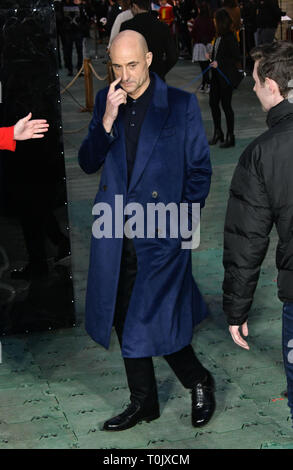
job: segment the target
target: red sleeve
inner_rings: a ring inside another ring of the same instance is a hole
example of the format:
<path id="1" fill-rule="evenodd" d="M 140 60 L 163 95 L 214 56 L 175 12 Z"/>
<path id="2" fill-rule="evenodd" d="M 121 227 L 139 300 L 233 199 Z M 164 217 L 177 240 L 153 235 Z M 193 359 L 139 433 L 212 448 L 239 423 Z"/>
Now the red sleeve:
<path id="1" fill-rule="evenodd" d="M 15 151 L 16 146 L 16 142 L 13 137 L 14 137 L 14 126 L 10 126 L 12 127 L 4 127 L 0 128 L 0 150 L 6 150 Z"/>

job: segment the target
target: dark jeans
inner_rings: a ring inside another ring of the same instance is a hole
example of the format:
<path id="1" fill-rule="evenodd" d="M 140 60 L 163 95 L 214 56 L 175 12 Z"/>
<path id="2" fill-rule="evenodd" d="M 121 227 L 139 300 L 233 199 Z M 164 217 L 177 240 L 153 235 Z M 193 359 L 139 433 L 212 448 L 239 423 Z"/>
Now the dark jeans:
<path id="1" fill-rule="evenodd" d="M 219 72 L 215 71 L 212 75 L 209 104 L 211 109 L 214 125 L 215 129 L 221 129 L 221 114 L 220 103 L 221 103 L 226 119 L 227 128 L 227 132 L 234 134 L 234 113 L 232 107 L 232 94 L 233 90 L 232 86 L 228 85 L 223 85 L 221 81 L 219 76 L 215 75 Z"/>
<path id="2" fill-rule="evenodd" d="M 151 357 L 143 358 L 124 358 L 124 361 L 128 384 L 131 394 L 131 401 L 137 401 L 148 406 L 158 402 L 156 381 L 154 371 L 153 362 Z M 123 242 L 123 250 L 121 264 L 115 315 L 114 324 L 120 344 L 122 344 L 123 327 L 127 312 L 132 289 L 134 284 L 137 270 L 137 262 L 135 250 L 132 240 L 125 238 Z M 206 370 L 199 361 L 196 356 L 191 345 L 189 345 L 179 351 L 169 355 L 165 355 L 164 358 L 172 369 L 179 380 L 185 388 L 193 388 L 197 382 L 203 379 L 206 375 Z"/>
<path id="3" fill-rule="evenodd" d="M 292 418 L 293 420 L 293 303 L 284 303 L 283 308 L 283 319 L 282 332 L 283 354 L 283 358 L 286 375 L 287 379 L 288 401 L 288 406 L 290 407 Z"/>
<path id="4" fill-rule="evenodd" d="M 64 41 L 63 45 L 64 51 L 64 60 L 65 64 L 69 71 L 70 72 L 74 71 L 73 70 L 72 58 L 73 46 L 75 44 L 77 55 L 78 62 L 77 64 L 77 68 L 78 70 L 82 67 L 83 63 L 83 38 L 81 34 L 77 33 L 73 34 L 66 34 L 64 37 Z"/>
<path id="5" fill-rule="evenodd" d="M 62 45 L 63 52 L 63 56 L 64 64 L 65 68 L 68 68 L 66 52 L 66 46 L 65 41 L 64 34 L 57 33 L 57 51 L 59 68 L 63 67 L 62 66 L 61 55 L 61 48 L 60 46 Z"/>
<path id="6" fill-rule="evenodd" d="M 188 53 L 191 55 L 192 55 L 192 51 L 191 40 L 187 25 L 188 24 L 180 25 L 178 36 L 179 34 L 179 43 L 181 44 L 182 50 L 187 49 Z"/>

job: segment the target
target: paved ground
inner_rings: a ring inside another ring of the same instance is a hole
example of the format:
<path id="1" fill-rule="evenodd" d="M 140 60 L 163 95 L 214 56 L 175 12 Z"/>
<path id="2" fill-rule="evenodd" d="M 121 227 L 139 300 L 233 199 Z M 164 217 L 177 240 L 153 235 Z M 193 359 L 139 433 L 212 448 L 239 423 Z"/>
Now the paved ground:
<path id="1" fill-rule="evenodd" d="M 6 338 L 2 342 L 3 362 L 0 366 L 0 448 L 82 448 L 105 449 L 109 448 L 176 449 L 293 448 L 293 436 L 287 403 L 281 394 L 285 387 L 281 353 L 281 304 L 276 297 L 276 270 L 274 266 L 275 233 L 272 234 L 270 249 L 264 264 L 249 321 L 249 341 L 251 348 L 249 352 L 237 348 L 230 338 L 221 308 L 221 285 L 223 277 L 222 258 L 222 239 L 224 216 L 230 180 L 237 160 L 245 146 L 257 135 L 265 129 L 265 117 L 252 91 L 252 79 L 248 76 L 233 97 L 236 119 L 236 147 L 225 150 L 211 148 L 213 171 L 212 187 L 202 217 L 200 246 L 193 254 L 193 273 L 210 308 L 211 316 L 195 330 L 193 345 L 203 364 L 214 374 L 217 386 L 217 410 L 211 422 L 201 430 L 192 429 L 190 418 L 190 393 L 181 387 L 162 358 L 155 358 L 161 408 L 161 418 L 149 424 L 145 423 L 124 432 L 110 434 L 100 430 L 101 424 L 128 403 L 128 392 L 118 344 L 114 333 L 110 351 L 105 351 L 88 337 L 83 328 L 84 299 L 92 218 L 91 213 L 92 201 L 97 188 L 99 175 L 87 176 L 77 166 L 77 152 L 86 130 L 75 133 L 69 133 L 87 125 L 90 119 L 89 113 L 80 113 L 77 102 L 84 104 L 82 78 L 62 98 L 67 176 L 77 323 L 75 328 Z M 180 61 L 167 78 L 168 83 L 194 93 L 200 82 L 190 83 L 199 72 L 199 68 L 187 61 Z M 213 132 L 207 95 L 198 94 L 199 101 L 207 134 Z M 102 75 L 106 74 L 103 59 L 93 60 L 95 69 Z M 70 81 L 61 69 L 60 79 L 63 86 Z M 95 90 L 105 86 L 105 82 L 95 80 Z"/>

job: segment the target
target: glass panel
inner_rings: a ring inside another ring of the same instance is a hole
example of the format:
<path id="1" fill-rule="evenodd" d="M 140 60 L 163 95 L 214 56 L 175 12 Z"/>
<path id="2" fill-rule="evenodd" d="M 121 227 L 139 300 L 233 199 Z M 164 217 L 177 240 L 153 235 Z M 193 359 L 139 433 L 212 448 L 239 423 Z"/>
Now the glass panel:
<path id="1" fill-rule="evenodd" d="M 73 325 L 75 321 L 70 256 L 70 250 L 66 184 L 57 57 L 55 15 L 52 3 L 48 0 L 1 0 L 0 13 L 0 77 L 2 88 L 0 111 L 0 127 L 12 126 L 31 111 L 33 119 L 47 119 L 50 125 L 48 133 L 41 139 L 18 141 L 15 152 L 4 150 L 0 151 L 0 334 L 6 334 L 62 327 Z"/>

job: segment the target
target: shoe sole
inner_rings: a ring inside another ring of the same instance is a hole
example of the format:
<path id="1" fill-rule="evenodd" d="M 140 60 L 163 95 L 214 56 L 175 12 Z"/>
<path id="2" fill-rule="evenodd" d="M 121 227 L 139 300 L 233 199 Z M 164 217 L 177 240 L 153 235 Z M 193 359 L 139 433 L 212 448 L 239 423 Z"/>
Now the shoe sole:
<path id="1" fill-rule="evenodd" d="M 126 430 L 131 428 L 135 426 L 143 421 L 150 422 L 159 418 L 160 416 L 160 414 L 155 414 L 153 415 L 141 418 L 140 420 L 133 424 L 129 426 L 117 428 L 107 428 L 103 427 L 102 430 L 105 431 L 112 432 L 116 432 Z"/>
<path id="2" fill-rule="evenodd" d="M 145 421 L 148 423 L 157 419 L 161 416 L 160 415 L 158 412 L 157 414 L 151 415 L 140 419 L 140 420 L 135 423 L 134 423 L 129 426 L 125 426 L 118 429 L 118 427 L 116 428 L 105 428 L 103 425 L 102 430 L 103 431 L 108 431 L 113 432 L 124 431 L 127 429 L 133 428 L 135 426 L 143 421 Z"/>

